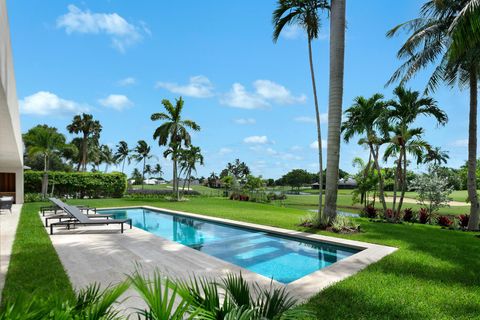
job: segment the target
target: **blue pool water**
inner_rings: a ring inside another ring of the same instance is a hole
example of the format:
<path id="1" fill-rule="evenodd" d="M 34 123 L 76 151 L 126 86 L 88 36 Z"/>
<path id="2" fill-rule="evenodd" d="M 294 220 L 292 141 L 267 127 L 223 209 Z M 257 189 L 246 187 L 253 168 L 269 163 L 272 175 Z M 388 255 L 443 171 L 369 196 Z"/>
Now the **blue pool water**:
<path id="1" fill-rule="evenodd" d="M 317 270 L 321 269 L 360 251 L 355 249 L 314 241 L 309 241 L 277 235 L 246 228 L 235 227 L 230 225 L 212 222 L 206 220 L 187 217 L 160 211 L 137 208 L 130 209 L 102 210 L 102 213 L 109 213 L 114 214 L 116 218 L 131 218 L 134 226 L 166 239 L 174 241 L 236 265 L 286 284 L 296 280 Z"/>

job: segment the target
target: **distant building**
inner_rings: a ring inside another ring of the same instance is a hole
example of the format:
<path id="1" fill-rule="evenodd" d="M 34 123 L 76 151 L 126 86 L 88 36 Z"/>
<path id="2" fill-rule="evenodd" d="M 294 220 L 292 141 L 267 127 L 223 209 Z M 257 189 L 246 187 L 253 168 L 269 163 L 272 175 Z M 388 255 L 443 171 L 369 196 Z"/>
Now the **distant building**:
<path id="1" fill-rule="evenodd" d="M 355 189 L 357 186 L 357 182 L 352 178 L 347 178 L 345 179 L 339 179 L 338 184 L 338 188 L 341 189 Z M 311 185 L 311 189 L 315 189 L 318 190 L 319 188 L 319 184 L 320 183 L 316 182 L 312 184 Z M 324 187 L 325 189 L 325 184 Z"/>

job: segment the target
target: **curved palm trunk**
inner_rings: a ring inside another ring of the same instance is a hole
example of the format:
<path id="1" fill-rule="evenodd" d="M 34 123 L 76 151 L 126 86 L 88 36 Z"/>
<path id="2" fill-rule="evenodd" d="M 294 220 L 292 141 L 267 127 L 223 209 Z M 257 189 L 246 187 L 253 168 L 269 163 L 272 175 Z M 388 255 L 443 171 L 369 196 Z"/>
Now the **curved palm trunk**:
<path id="1" fill-rule="evenodd" d="M 379 149 L 375 150 L 374 146 L 370 144 L 370 149 L 373 155 L 374 163 L 377 170 L 377 174 L 379 179 L 379 196 L 384 212 L 386 212 L 387 208 L 387 207 L 384 194 L 384 183 L 383 176 L 381 172 L 381 167 L 380 167 L 378 159 L 379 155 Z"/>
<path id="2" fill-rule="evenodd" d="M 179 199 L 179 190 L 178 185 L 177 168 L 177 161 L 175 157 L 173 159 L 173 191 L 175 195 L 177 202 Z"/>
<path id="3" fill-rule="evenodd" d="M 340 144 L 343 89 L 344 65 L 345 35 L 345 14 L 346 0 L 332 0 L 331 6 L 330 33 L 330 68 L 329 91 L 328 127 L 327 158 L 326 189 L 324 216 L 324 222 L 331 223 L 336 217 L 336 203 L 337 199 Z"/>
<path id="4" fill-rule="evenodd" d="M 403 156 L 402 150 L 400 150 L 399 158 L 397 160 L 397 165 L 395 174 L 395 178 L 393 194 L 393 199 L 392 210 L 395 215 L 396 209 L 397 192 L 399 188 L 399 187 L 401 184 L 400 180 L 401 178 L 401 168 Z M 385 218 L 388 218 L 386 215 Z"/>
<path id="5" fill-rule="evenodd" d="M 477 194 L 476 176 L 477 152 L 477 90 L 478 92 L 477 84 L 478 80 L 475 68 L 470 72 L 470 101 L 469 124 L 468 160 L 468 168 L 467 183 L 468 195 L 471 203 L 470 212 L 470 217 L 468 226 L 468 230 L 479 230 L 479 206 Z"/>
<path id="6" fill-rule="evenodd" d="M 323 156 L 321 132 L 320 115 L 316 88 L 316 84 L 313 63 L 313 59 L 311 43 L 310 37 L 308 40 L 309 60 L 311 77 L 314 99 L 316 119 L 317 133 L 319 165 L 319 202 L 317 220 L 317 224 L 320 225 L 322 221 L 323 194 Z"/>

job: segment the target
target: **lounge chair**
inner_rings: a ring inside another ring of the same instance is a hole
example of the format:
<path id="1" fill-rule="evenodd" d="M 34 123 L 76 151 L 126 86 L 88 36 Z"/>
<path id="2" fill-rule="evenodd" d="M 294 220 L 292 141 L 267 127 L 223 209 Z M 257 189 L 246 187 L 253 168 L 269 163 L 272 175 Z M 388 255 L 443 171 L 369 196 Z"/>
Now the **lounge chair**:
<path id="1" fill-rule="evenodd" d="M 45 213 L 48 211 L 53 211 L 56 216 L 58 210 L 59 211 L 63 211 L 63 209 L 57 205 L 53 205 L 49 206 L 44 206 L 40 208 L 40 210 L 42 214 L 42 216 L 45 216 Z M 95 214 L 97 209 L 93 207 L 91 207 L 87 205 L 75 205 L 75 207 L 79 208 L 82 212 L 85 211 L 89 214 L 89 211 L 93 211 Z"/>
<path id="2" fill-rule="evenodd" d="M 50 225 L 50 234 L 53 235 L 53 228 L 59 226 L 66 226 L 69 231 L 71 226 L 82 225 L 86 226 L 87 225 L 98 225 L 121 224 L 121 234 L 124 230 L 124 224 L 127 223 L 130 225 L 130 230 L 132 227 L 132 219 L 91 219 L 81 212 L 78 208 L 66 205 L 63 208 L 64 211 L 71 215 L 74 219 L 52 223 Z"/>
<path id="3" fill-rule="evenodd" d="M 58 219 L 58 222 L 61 222 L 63 220 L 71 220 L 76 218 L 72 216 L 72 215 L 62 209 L 61 210 L 65 213 L 52 215 L 45 218 L 45 227 L 49 227 L 49 221 L 54 219 Z M 84 214 L 89 218 L 99 218 L 108 219 L 112 218 L 113 214 L 100 214 L 94 213 L 96 214 Z M 77 206 L 74 207 L 78 208 L 83 214 L 83 210 Z"/>
<path id="4" fill-rule="evenodd" d="M 14 197 L 0 197 L 0 212 L 3 210 L 9 210 L 11 214 L 12 211 L 13 199 L 13 198 Z"/>

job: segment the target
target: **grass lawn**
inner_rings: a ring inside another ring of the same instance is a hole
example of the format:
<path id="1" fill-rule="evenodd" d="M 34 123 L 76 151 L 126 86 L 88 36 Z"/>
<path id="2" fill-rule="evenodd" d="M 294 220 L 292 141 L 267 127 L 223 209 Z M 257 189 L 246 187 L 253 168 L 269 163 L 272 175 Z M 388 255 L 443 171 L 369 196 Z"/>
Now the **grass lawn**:
<path id="1" fill-rule="evenodd" d="M 306 210 L 311 209 L 317 209 L 318 205 L 318 194 L 316 195 L 287 195 L 287 200 L 275 201 L 274 205 Z M 337 195 L 337 203 L 339 210 L 349 212 L 359 212 L 363 207 L 357 203 L 352 205 L 352 197 L 351 193 L 344 192 Z M 442 208 L 439 210 L 439 214 L 459 215 L 469 213 L 469 207 L 467 203 L 465 206 L 454 206 Z M 402 208 L 411 208 L 415 210 L 419 210 L 421 206 L 415 203 L 404 203 Z M 381 204 L 377 198 L 377 208 L 381 208 Z M 392 203 L 387 201 L 387 205 Z"/>
<path id="2" fill-rule="evenodd" d="M 47 233 L 38 215 L 40 204 L 27 204 L 23 206 L 12 250 L 11 258 L 6 278 L 5 285 L 2 296 L 2 306 L 7 301 L 19 296 L 24 295 L 28 297 L 34 292 L 41 296 L 46 297 L 50 295 L 54 295 L 61 297 L 73 298 L 73 289 Z"/>
<path id="3" fill-rule="evenodd" d="M 342 235 L 320 232 L 328 235 L 399 247 L 398 251 L 359 273 L 323 291 L 308 301 L 307 306 L 316 311 L 318 319 L 467 319 L 480 318 L 480 240 L 471 233 L 456 231 L 444 230 L 436 226 L 400 224 L 396 225 L 371 222 L 365 219 L 358 219 L 364 232 L 353 235 Z M 18 271 L 23 263 L 21 274 L 17 275 L 15 269 L 10 268 L 6 283 L 10 297 L 13 291 L 30 293 L 34 287 L 42 291 L 70 295 L 71 288 L 45 231 L 40 228 L 40 220 L 36 212 L 38 204 L 26 204 L 23 210 L 18 237 L 31 241 L 16 240 L 12 262 Z M 301 210 L 247 202 L 232 201 L 220 198 L 194 197 L 187 201 L 178 203 L 158 200 L 111 199 L 74 201 L 70 203 L 83 203 L 98 207 L 148 205 L 186 211 L 208 215 L 298 230 L 309 231 L 297 226 L 300 217 L 306 213 Z M 21 284 L 27 279 L 28 285 Z M 55 284 L 54 279 L 59 279 Z"/>

